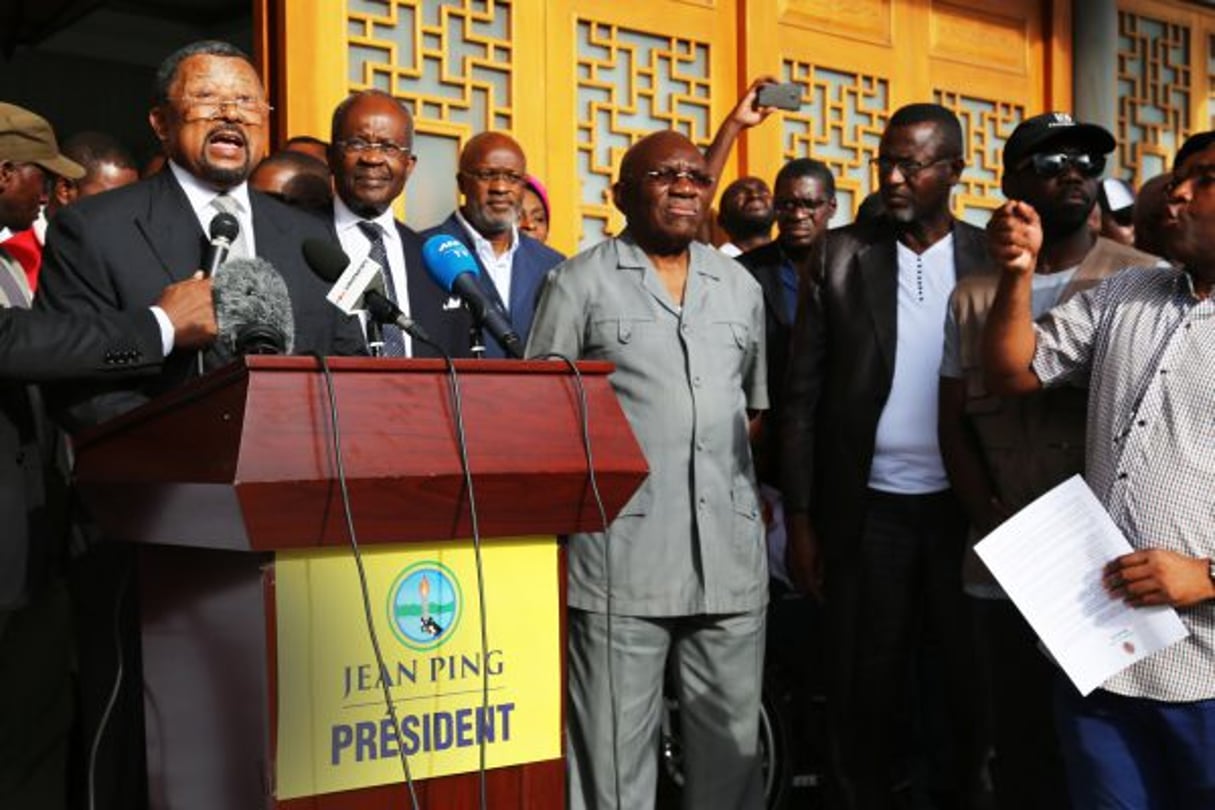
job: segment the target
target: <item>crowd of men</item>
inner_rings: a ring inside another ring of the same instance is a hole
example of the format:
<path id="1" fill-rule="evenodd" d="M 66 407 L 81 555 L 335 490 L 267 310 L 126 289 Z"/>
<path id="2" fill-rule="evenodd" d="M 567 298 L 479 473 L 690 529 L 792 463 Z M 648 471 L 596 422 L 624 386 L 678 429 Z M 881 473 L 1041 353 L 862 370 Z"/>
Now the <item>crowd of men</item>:
<path id="1" fill-rule="evenodd" d="M 149 118 L 161 159 L 140 178 L 123 147 L 96 133 L 57 143 L 48 123 L 28 110 L 0 103 L 0 513 L 11 529 L 0 543 L 0 807 L 144 807 L 142 694 L 134 677 L 112 693 L 118 653 L 110 640 L 114 620 L 134 642 L 130 550 L 89 537 L 86 517 L 67 509 L 69 473 L 56 425 L 73 432 L 123 413 L 197 375 L 217 349 L 212 280 L 199 273 L 211 219 L 225 213 L 240 224 L 230 255 L 268 260 L 289 290 L 294 351 L 358 356 L 370 350 L 361 322 L 333 306 L 299 249 L 306 238 L 327 239 L 381 267 L 385 292 L 434 342 L 386 325 L 381 336 L 385 356 L 470 356 L 475 323 L 422 269 L 423 239 L 441 233 L 464 243 L 479 267 L 481 289 L 535 356 L 611 360 L 611 382 L 650 466 L 650 476 L 607 529 L 569 543 L 566 751 L 570 808 L 651 808 L 655 800 L 664 687 L 680 701 L 684 808 L 762 808 L 759 723 L 769 585 L 766 535 L 787 539 L 774 568 L 822 607 L 825 673 L 827 802 L 835 808 L 973 808 L 991 800 L 1005 808 L 1215 807 L 1215 466 L 1215 316 L 1215 132 L 1190 137 L 1169 173 L 1139 189 L 1100 179 L 1116 141 L 1105 129 L 1053 112 L 1025 119 L 1003 146 L 1002 205 L 983 230 L 954 218 L 949 199 L 965 168 L 965 139 L 957 116 L 937 104 L 908 104 L 890 116 L 873 163 L 880 189 L 851 226 L 828 228 L 837 208 L 835 176 L 814 158 L 790 160 L 772 182 L 744 176 L 723 189 L 717 222 L 729 238 L 719 251 L 703 240 L 718 179 L 737 136 L 773 112 L 756 106 L 757 79 L 731 112 L 706 152 L 675 131 L 653 132 L 626 151 L 611 195 L 628 228 L 569 259 L 546 245 L 549 199 L 512 137 L 487 131 L 464 144 L 455 181 L 463 201 L 442 223 L 419 235 L 392 213 L 417 162 L 411 112 L 388 93 L 354 92 L 334 109 L 329 141 L 296 137 L 268 157 L 266 93 L 247 55 L 213 40 L 175 51 L 158 68 Z M 1108 563 L 1104 587 L 1133 606 L 1173 605 L 1190 635 L 1081 697 L 1056 668 L 970 546 L 1035 497 L 1081 472 L 1136 551 Z M 485 355 L 505 358 L 508 348 L 486 335 Z M 126 644 L 122 666 L 138 668 L 137 644 Z"/>

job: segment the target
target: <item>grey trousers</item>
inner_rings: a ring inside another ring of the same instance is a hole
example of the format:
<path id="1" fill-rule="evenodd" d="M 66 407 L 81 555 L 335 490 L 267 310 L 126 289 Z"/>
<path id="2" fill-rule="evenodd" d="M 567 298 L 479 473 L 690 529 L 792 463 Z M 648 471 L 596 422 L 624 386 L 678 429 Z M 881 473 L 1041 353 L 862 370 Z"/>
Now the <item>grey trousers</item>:
<path id="1" fill-rule="evenodd" d="M 569 613 L 567 744 L 568 806 L 573 810 L 649 810 L 655 803 L 664 676 L 669 660 L 679 704 L 684 757 L 684 809 L 761 810 L 763 802 L 758 736 L 764 650 L 765 610 L 738 614 L 656 618 L 612 616 L 610 644 L 607 615 L 571 609 Z M 609 690 L 609 655 L 614 689 Z M 613 714 L 617 738 L 613 746 Z"/>

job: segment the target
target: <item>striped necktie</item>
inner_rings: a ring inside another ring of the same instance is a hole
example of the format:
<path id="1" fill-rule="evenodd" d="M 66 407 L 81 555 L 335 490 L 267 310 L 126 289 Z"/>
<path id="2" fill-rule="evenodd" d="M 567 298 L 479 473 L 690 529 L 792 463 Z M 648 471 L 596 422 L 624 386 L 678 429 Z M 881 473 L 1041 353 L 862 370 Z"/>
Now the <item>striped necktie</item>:
<path id="1" fill-rule="evenodd" d="M 0 246 L 0 299 L 0 306 L 7 306 L 28 309 L 31 303 L 31 296 L 23 267 Z"/>
<path id="2" fill-rule="evenodd" d="M 380 266 L 386 296 L 394 303 L 399 304 L 389 265 L 381 226 L 377 223 L 369 221 L 359 221 L 358 226 L 370 243 L 369 258 Z M 393 357 L 407 357 L 404 337 L 399 327 L 386 323 L 382 328 L 384 344 L 383 355 Z"/>
<path id="3" fill-rule="evenodd" d="M 210 204 L 212 208 L 221 213 L 228 213 L 241 222 L 241 216 L 242 206 L 237 200 L 226 192 L 215 197 Z M 250 252 L 242 223 L 236 239 L 233 242 L 229 250 L 229 256 L 237 258 L 250 258 Z"/>

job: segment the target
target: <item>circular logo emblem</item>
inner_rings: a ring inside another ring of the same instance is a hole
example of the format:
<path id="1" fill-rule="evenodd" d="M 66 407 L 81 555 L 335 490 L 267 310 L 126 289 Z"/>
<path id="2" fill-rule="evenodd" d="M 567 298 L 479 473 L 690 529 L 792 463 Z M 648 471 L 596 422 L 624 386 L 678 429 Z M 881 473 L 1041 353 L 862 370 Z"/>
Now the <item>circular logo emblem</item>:
<path id="1" fill-rule="evenodd" d="M 463 600 L 458 580 L 450 570 L 437 562 L 427 561 L 414 564 L 400 572 L 389 591 L 388 613 L 393 632 L 404 645 L 418 651 L 430 650 L 442 645 L 457 627 L 462 612 Z"/>

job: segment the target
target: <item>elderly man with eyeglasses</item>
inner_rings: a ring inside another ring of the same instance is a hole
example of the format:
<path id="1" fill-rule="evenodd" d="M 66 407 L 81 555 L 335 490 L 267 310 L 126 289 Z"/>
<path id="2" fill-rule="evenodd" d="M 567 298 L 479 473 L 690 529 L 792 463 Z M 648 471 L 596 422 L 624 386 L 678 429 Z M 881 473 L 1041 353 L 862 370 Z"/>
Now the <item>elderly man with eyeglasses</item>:
<path id="1" fill-rule="evenodd" d="M 327 287 L 305 264 L 299 247 L 305 238 L 333 238 L 326 222 L 248 188 L 247 178 L 265 151 L 270 109 L 254 66 L 242 51 L 224 42 L 204 41 L 188 45 L 168 56 L 157 69 L 149 121 L 167 159 L 168 167 L 143 181 L 80 201 L 60 211 L 49 226 L 35 309 L 72 315 L 137 310 L 151 306 L 169 284 L 191 277 L 202 264 L 211 219 L 228 211 L 241 224 L 233 255 L 263 258 L 276 268 L 288 288 L 294 320 L 294 345 L 297 353 L 358 354 L 366 352 L 358 324 L 326 300 Z M 123 543 L 96 543 L 77 561 L 71 582 L 80 669 L 81 738 L 85 755 L 95 754 L 74 771 L 89 782 L 78 789 L 97 809 L 143 807 L 146 801 L 139 640 L 131 593 L 122 593 L 122 582 L 132 582 L 133 554 Z M 114 417 L 197 375 L 197 352 L 174 352 L 165 359 L 161 373 L 135 381 L 74 384 L 47 391 L 53 413 L 72 429 Z M 120 626 L 121 657 L 114 651 L 115 623 Z"/>
<path id="2" fill-rule="evenodd" d="M 767 584 L 764 532 L 748 438 L 748 422 L 767 406 L 762 295 L 758 284 L 722 253 L 694 239 L 707 213 L 714 180 L 699 149 L 681 134 L 664 130 L 641 139 L 624 155 L 612 199 L 627 220 L 626 231 L 573 257 L 548 275 L 526 352 L 530 358 L 557 353 L 569 358 L 614 362 L 613 387 L 650 466 L 650 475 L 606 532 L 572 536 L 568 546 L 568 739 L 569 808 L 643 810 L 654 807 L 664 678 L 670 672 L 678 705 L 683 744 L 684 807 L 757 810 L 763 802 L 758 736 Z"/>
<path id="3" fill-rule="evenodd" d="M 521 197 L 527 175 L 526 157 L 519 143 L 503 133 L 483 132 L 470 139 L 461 152 L 456 180 L 464 203 L 445 220 L 422 234 L 424 239 L 436 234 L 451 236 L 463 243 L 475 258 L 481 272 L 478 280 L 490 301 L 496 303 L 507 315 L 515 333 L 526 341 L 532 323 L 538 293 L 546 273 L 565 259 L 564 255 L 519 231 L 518 224 Z M 498 358 L 509 356 L 497 340 L 487 334 L 485 338 L 485 357 Z"/>
<path id="4" fill-rule="evenodd" d="M 201 265 L 211 220 L 223 211 L 234 215 L 241 229 L 232 249 L 233 256 L 260 257 L 273 265 L 286 281 L 294 317 L 296 353 L 357 354 L 366 352 L 357 323 L 325 300 L 326 286 L 304 263 L 299 245 L 307 237 L 331 237 L 324 222 L 249 188 L 247 178 L 265 153 L 270 108 L 255 68 L 243 52 L 224 42 L 202 41 L 185 46 L 165 59 L 157 70 L 149 121 L 168 159 L 167 169 L 125 188 L 84 200 L 60 212 L 49 226 L 36 308 L 65 313 L 135 309 L 151 305 L 168 284 L 190 277 Z M 198 373 L 194 354 L 168 357 L 163 372 L 150 380 L 118 389 L 79 386 L 56 392 L 53 404 L 71 428 L 92 424 L 126 411 Z"/>
<path id="5" fill-rule="evenodd" d="M 417 341 L 394 325 L 382 326 L 383 356 L 404 357 L 470 356 L 470 319 L 463 307 L 445 308 L 448 295 L 428 275 L 422 261 L 423 239 L 417 232 L 395 219 L 391 205 L 401 195 L 417 161 L 412 114 L 399 100 L 377 89 L 353 93 L 334 109 L 328 162 L 333 174 L 336 195 L 332 213 L 334 226 L 344 251 L 356 262 L 367 256 L 380 265 L 386 295 L 430 336 L 436 346 Z"/>

